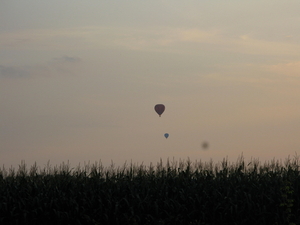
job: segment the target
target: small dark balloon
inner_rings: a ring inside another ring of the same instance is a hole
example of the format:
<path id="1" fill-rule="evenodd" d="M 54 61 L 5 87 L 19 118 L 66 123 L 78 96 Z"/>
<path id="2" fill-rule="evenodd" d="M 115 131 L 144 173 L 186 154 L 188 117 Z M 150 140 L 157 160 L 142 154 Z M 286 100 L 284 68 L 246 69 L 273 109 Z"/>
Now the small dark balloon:
<path id="1" fill-rule="evenodd" d="M 162 104 L 157 104 L 157 106 L 156 104 L 154 108 L 156 112 L 159 116 L 161 116 L 161 115 L 165 110 L 165 106 Z"/>
<path id="2" fill-rule="evenodd" d="M 168 138 L 169 136 L 168 132 L 167 134 L 166 132 L 164 135 L 165 138 Z"/>

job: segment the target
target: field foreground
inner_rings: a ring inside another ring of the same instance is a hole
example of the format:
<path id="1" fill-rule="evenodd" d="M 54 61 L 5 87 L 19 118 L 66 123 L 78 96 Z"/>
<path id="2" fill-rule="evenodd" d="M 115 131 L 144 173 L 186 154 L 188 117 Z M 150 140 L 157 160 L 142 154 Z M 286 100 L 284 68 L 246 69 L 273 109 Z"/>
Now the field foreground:
<path id="1" fill-rule="evenodd" d="M 34 165 L 28 169 L 23 161 L 16 172 L 14 169 L 0 169 L 0 224 L 52 224 L 73 224 L 89 224 L 93 225 L 116 224 L 199 224 L 204 225 L 223 224 L 261 224 L 284 225 L 300 224 L 300 188 L 299 165 L 298 157 L 286 159 L 283 163 L 275 160 L 263 163 L 256 160 L 245 162 L 241 156 L 236 163 L 229 163 L 226 159 L 215 164 L 213 162 L 167 161 L 165 164 L 161 161 L 155 165 L 125 165 L 117 168 L 113 165 L 105 168 L 99 163 L 89 164 L 82 167 L 70 168 L 69 164 L 63 164 L 58 167 L 52 167 L 48 164 L 45 168 L 41 169 Z"/>

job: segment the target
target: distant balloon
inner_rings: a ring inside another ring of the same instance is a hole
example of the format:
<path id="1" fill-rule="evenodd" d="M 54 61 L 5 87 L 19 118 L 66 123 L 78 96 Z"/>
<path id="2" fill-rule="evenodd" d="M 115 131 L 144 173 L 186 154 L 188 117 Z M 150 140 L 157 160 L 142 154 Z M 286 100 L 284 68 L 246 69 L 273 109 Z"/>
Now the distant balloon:
<path id="1" fill-rule="evenodd" d="M 202 148 L 205 149 L 207 149 L 209 147 L 209 143 L 205 141 L 202 143 Z"/>
<path id="2" fill-rule="evenodd" d="M 164 134 L 165 138 L 168 138 L 170 136 L 168 135 L 170 134 L 166 133 Z"/>
<path id="3" fill-rule="evenodd" d="M 161 115 L 165 110 L 165 106 L 162 104 L 157 104 L 157 106 L 156 104 L 154 108 L 158 115 L 161 116 Z"/>

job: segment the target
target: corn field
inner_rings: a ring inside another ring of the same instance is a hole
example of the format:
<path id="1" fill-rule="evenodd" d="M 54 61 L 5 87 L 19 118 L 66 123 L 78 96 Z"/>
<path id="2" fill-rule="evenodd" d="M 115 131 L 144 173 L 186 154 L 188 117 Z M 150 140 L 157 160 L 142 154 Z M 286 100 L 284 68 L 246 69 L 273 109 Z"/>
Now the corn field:
<path id="1" fill-rule="evenodd" d="M 300 224 L 300 182 L 298 157 L 288 158 L 283 162 L 274 160 L 262 163 L 254 159 L 246 163 L 242 156 L 237 161 L 230 164 L 227 159 L 217 163 L 186 160 L 159 162 L 155 165 L 147 165 L 125 164 L 121 167 L 117 167 L 113 164 L 109 167 L 104 167 L 100 161 L 71 169 L 69 163 L 64 163 L 59 166 L 52 167 L 49 162 L 43 169 L 34 164 L 29 169 L 23 161 L 17 169 L 1 167 L 0 171 L 0 224 L 26 224 L 51 225 L 68 224 L 76 225 L 85 224 L 89 225 L 124 224 L 191 224 L 196 225 L 231 224 L 256 224 L 289 225 Z"/>

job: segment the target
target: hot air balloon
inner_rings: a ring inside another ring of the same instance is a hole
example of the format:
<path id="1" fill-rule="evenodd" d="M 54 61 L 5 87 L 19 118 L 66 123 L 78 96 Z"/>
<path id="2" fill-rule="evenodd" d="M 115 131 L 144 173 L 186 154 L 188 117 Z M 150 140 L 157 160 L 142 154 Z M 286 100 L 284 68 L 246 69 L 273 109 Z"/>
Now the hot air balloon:
<path id="1" fill-rule="evenodd" d="M 162 104 L 157 104 L 157 106 L 156 104 L 154 108 L 158 115 L 161 116 L 161 115 L 164 111 L 165 110 L 165 106 Z"/>
<path id="2" fill-rule="evenodd" d="M 202 148 L 205 149 L 207 149 L 209 147 L 209 143 L 205 141 L 202 143 Z"/>
<path id="3" fill-rule="evenodd" d="M 169 136 L 168 132 L 167 134 L 166 132 L 164 135 L 165 138 L 168 138 Z"/>

